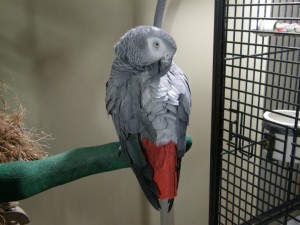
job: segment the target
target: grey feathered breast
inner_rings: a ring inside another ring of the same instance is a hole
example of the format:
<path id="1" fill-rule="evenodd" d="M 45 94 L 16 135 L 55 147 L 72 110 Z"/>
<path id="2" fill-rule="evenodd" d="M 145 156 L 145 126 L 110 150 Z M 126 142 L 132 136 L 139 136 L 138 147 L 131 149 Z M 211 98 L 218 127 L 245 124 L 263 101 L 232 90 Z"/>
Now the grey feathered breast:
<path id="1" fill-rule="evenodd" d="M 173 63 L 168 73 L 161 77 L 150 77 L 144 82 L 142 90 L 142 106 L 157 133 L 156 144 L 158 145 L 167 143 L 171 141 L 177 143 L 178 151 L 182 154 L 185 150 L 185 139 L 186 129 L 188 122 L 188 116 L 190 112 L 191 100 L 190 91 L 187 80 L 182 71 Z"/>
<path id="2" fill-rule="evenodd" d="M 147 138 L 154 141 L 158 144 L 165 144 L 171 141 L 177 143 L 178 152 L 183 156 L 185 149 L 185 142 L 186 128 L 188 124 L 191 104 L 191 98 L 190 89 L 188 85 L 187 79 L 181 70 L 173 63 L 168 73 L 161 77 L 153 76 L 147 71 L 140 71 L 139 74 L 132 74 L 129 70 L 119 71 L 118 68 L 124 68 L 119 66 L 113 66 L 110 78 L 107 85 L 106 102 L 107 112 L 111 114 L 118 134 L 122 139 L 126 139 L 129 133 L 138 133 Z M 122 63 L 117 60 L 113 64 Z"/>

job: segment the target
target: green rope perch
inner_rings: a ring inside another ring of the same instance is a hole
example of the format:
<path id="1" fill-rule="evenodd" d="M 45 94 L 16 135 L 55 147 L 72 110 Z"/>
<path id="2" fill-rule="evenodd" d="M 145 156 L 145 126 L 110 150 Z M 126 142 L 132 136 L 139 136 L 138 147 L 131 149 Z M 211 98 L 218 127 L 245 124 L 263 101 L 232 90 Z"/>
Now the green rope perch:
<path id="1" fill-rule="evenodd" d="M 83 147 L 72 150 L 50 157 L 34 161 L 20 161 L 0 164 L 0 203 L 21 200 L 30 197 L 46 190 L 81 178 L 87 176 L 99 173 L 116 170 L 129 167 L 129 165 L 123 156 L 119 152 L 119 142 L 112 142 L 112 143 L 91 147 Z M 192 140 L 190 136 L 187 135 L 187 151 L 192 147 Z"/>

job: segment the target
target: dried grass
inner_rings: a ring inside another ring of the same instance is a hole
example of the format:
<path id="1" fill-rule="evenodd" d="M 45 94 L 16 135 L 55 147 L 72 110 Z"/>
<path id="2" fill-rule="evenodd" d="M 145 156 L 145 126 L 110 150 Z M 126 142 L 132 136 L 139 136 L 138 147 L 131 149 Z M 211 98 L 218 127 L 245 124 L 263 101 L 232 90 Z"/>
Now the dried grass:
<path id="1" fill-rule="evenodd" d="M 47 153 L 42 149 L 47 147 L 47 141 L 51 137 L 43 132 L 40 132 L 35 129 L 31 129 L 29 130 L 25 128 L 23 121 L 25 113 L 25 110 L 20 103 L 16 110 L 10 111 L 4 99 L 4 96 L 7 92 L 7 86 L 0 81 L 0 146 L 0 163 L 3 163 L 15 161 L 24 161 L 37 160 L 42 158 L 47 157 Z"/>

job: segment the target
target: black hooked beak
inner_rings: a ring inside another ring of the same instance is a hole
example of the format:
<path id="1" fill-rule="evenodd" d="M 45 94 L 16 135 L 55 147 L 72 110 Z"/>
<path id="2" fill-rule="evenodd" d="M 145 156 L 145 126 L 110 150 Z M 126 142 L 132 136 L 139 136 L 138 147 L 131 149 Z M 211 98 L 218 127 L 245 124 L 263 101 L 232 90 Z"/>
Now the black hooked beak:
<path id="1" fill-rule="evenodd" d="M 168 72 L 172 64 L 172 58 L 167 59 L 165 58 L 164 58 L 158 61 L 158 71 L 159 75 L 163 76 L 164 75 Z"/>

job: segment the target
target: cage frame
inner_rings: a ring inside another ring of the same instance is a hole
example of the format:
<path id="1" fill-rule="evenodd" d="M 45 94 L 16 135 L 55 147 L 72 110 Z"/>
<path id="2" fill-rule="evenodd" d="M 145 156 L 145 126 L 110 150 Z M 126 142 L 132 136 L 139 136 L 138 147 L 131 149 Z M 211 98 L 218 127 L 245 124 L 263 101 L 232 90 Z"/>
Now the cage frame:
<path id="1" fill-rule="evenodd" d="M 225 4 L 231 0 L 224 1 L 215 0 L 214 35 L 213 75 L 212 94 L 211 140 L 210 164 L 210 168 L 209 221 L 209 225 L 229 225 L 227 224 L 219 223 L 220 205 L 220 191 L 222 175 L 222 157 L 221 150 L 223 147 L 224 123 L 225 98 L 225 76 L 226 64 L 225 60 L 226 56 L 227 39 L 226 24 L 226 8 L 230 4 Z M 271 223 L 280 217 L 284 217 L 283 222 L 286 225 L 290 215 L 289 213 L 295 208 L 292 204 L 297 204 L 298 208 L 300 205 L 295 199 L 290 199 L 288 191 L 286 199 L 290 200 L 279 206 L 262 213 L 238 225 L 262 224 L 263 225 Z M 298 85 L 297 103 L 295 103 L 296 111 L 296 120 L 294 128 L 291 129 L 293 133 L 293 139 L 291 163 L 281 168 L 287 170 L 288 179 L 286 179 L 288 187 L 289 189 L 293 182 L 293 173 L 299 173 L 299 165 L 296 169 L 294 166 L 294 162 L 296 147 L 300 145 L 296 141 L 299 131 L 297 125 L 300 106 L 300 100 L 299 87 Z M 300 1 L 290 2 L 287 0 L 281 2 L 275 1 L 264 3 L 257 3 L 257 6 L 263 5 L 268 6 L 293 5 L 300 7 Z M 251 143 L 251 140 L 237 134 L 233 134 L 234 138 L 240 138 L 244 141 L 248 141 L 251 145 L 262 145 L 266 144 L 265 139 Z M 249 30 L 248 32 L 265 35 L 271 34 L 274 32 L 264 31 Z M 279 16 L 272 19 L 280 19 L 290 21 L 296 20 L 292 16 L 291 18 L 281 17 Z M 273 46 L 270 44 L 267 49 L 276 48 L 275 54 L 280 53 L 276 51 L 280 46 Z M 245 5 L 245 0 L 240 4 L 241 1 L 235 0 L 236 5 Z M 295 36 L 299 38 L 299 34 L 284 33 L 287 36 Z M 294 50 L 300 52 L 298 46 Z M 299 187 L 299 183 L 296 183 L 296 188 Z M 271 53 L 267 51 L 268 57 Z M 229 133 L 233 131 L 229 128 Z M 284 51 L 286 47 L 281 48 Z M 299 81 L 299 75 L 296 79 Z M 299 61 L 298 63 L 298 71 L 299 69 Z M 232 137 L 232 133 L 228 135 Z M 259 118 L 263 121 L 265 119 Z M 299 222 L 295 217 L 294 219 Z M 296 18 L 299 22 L 299 18 Z M 251 151 L 249 155 L 251 156 Z"/>

